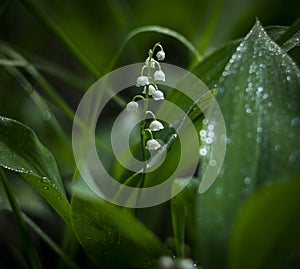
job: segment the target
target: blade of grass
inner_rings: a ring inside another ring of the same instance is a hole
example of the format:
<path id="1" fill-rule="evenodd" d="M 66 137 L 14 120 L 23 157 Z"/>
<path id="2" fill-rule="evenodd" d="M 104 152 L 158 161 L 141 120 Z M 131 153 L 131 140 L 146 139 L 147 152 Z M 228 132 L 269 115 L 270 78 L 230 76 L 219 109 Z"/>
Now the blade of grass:
<path id="1" fill-rule="evenodd" d="M 133 29 L 132 31 L 128 33 L 126 37 L 115 56 L 111 63 L 111 64 L 108 69 L 109 72 L 112 69 L 116 62 L 119 56 L 126 45 L 131 39 L 139 34 L 149 32 L 153 32 L 161 34 L 172 37 L 179 41 L 187 47 L 190 52 L 191 52 L 195 59 L 195 62 L 198 63 L 202 60 L 202 56 L 195 47 L 186 37 L 175 31 L 166 27 L 164 27 L 157 25 L 146 25 L 148 26 L 144 26 Z"/>
<path id="2" fill-rule="evenodd" d="M 75 269 L 79 269 L 80 267 L 63 251 L 58 244 L 47 235 L 38 225 L 25 214 L 23 212 L 23 217 L 26 222 L 41 238 L 56 254 L 60 257 L 69 268 Z"/>
<path id="3" fill-rule="evenodd" d="M 0 58 L 0 65 L 2 66 L 21 67 L 23 68 L 32 67 L 45 72 L 56 77 L 72 86 L 77 88 L 82 91 L 87 88 L 87 86 L 79 76 L 60 66 L 47 61 L 45 60 L 47 59 L 39 59 L 44 63 L 31 63 L 25 62 L 21 60 L 7 59 L 2 58 L 1 60 Z M 1 42 L 0 46 L 2 46 Z"/>
<path id="4" fill-rule="evenodd" d="M 70 226 L 66 226 L 65 228 L 63 240 L 62 245 L 62 251 L 69 257 L 76 257 L 78 253 L 79 249 L 79 244 L 78 240 L 75 235 L 73 229 L 74 228 Z M 63 269 L 65 264 L 65 260 L 61 257 L 58 263 L 58 269 Z"/>
<path id="5" fill-rule="evenodd" d="M 30 12 L 47 31 L 53 36 L 72 54 L 89 72 L 95 76 L 95 78 L 101 76 L 101 72 L 98 71 L 89 61 L 85 56 L 75 45 L 70 39 L 58 26 L 44 11 L 34 0 L 20 0 L 19 2 Z"/>
<path id="6" fill-rule="evenodd" d="M 282 45 L 295 34 L 299 31 L 300 31 L 300 18 L 298 18 L 280 37 L 276 40 L 277 44 Z"/>
<path id="7" fill-rule="evenodd" d="M 18 0 L 37 20 L 44 28 L 64 46 L 69 53 L 73 55 L 78 62 L 82 64 L 95 78 L 96 79 L 102 76 L 104 72 L 100 72 L 85 56 L 77 47 L 71 40 L 58 26 L 43 10 L 34 0 Z M 124 108 L 126 106 L 126 102 L 122 98 L 116 95 L 112 98 L 119 106 Z"/>
<path id="8" fill-rule="evenodd" d="M 207 48 L 208 45 L 215 28 L 217 22 L 221 11 L 223 6 L 224 0 L 216 0 L 215 3 L 212 14 L 208 17 L 210 18 L 205 29 L 203 34 L 199 45 L 198 46 L 198 52 L 203 54 Z"/>
<path id="9" fill-rule="evenodd" d="M 13 50 L 6 46 L 0 46 L 0 50 L 3 52 L 8 52 L 10 57 L 11 55 L 16 60 L 12 60 L 16 63 L 21 62 L 27 72 L 34 78 L 40 82 L 42 89 L 46 88 L 45 92 L 51 94 L 52 99 L 54 103 L 56 103 L 69 118 L 72 122 L 73 121 L 75 114 L 65 101 L 60 97 L 48 82 L 36 69 L 36 68 L 31 65 L 23 57 Z M 48 107 L 39 94 L 35 91 L 33 86 L 20 71 L 16 68 L 9 65 L 5 67 L 9 73 L 13 76 L 24 89 L 27 93 L 33 100 L 42 113 L 44 112 L 46 107 Z M 58 134 L 63 138 L 67 140 L 66 143 L 69 144 L 69 142 L 64 132 L 56 119 L 55 121 L 51 121 L 54 128 L 57 128 Z M 109 151 L 107 144 L 97 137 L 96 138 L 98 144 L 101 148 L 107 152 Z M 7 59 L 2 59 L 5 64 Z M 84 127 L 84 123 L 82 123 L 83 129 Z M 61 131 L 58 130 L 61 129 Z"/>
<path id="10" fill-rule="evenodd" d="M 9 182 L 2 168 L 0 168 L 0 177 L 4 187 L 6 194 L 16 218 L 16 221 L 23 239 L 24 243 L 25 254 L 26 254 L 30 268 L 35 269 L 42 269 L 42 266 L 40 260 L 29 233 L 20 208 L 17 202 L 12 190 Z"/>
<path id="11" fill-rule="evenodd" d="M 13 59 L 23 61 L 23 62 L 28 64 L 28 65 L 25 69 L 42 87 L 42 88 L 45 92 L 53 101 L 55 103 L 62 109 L 71 120 L 73 120 L 74 116 L 74 112 L 70 107 L 63 99 L 53 88 L 50 84 L 40 73 L 36 68 L 29 64 L 27 60 L 22 56 L 11 48 L 7 46 L 2 44 L 0 47 L 0 49 L 4 54 Z"/>
<path id="12" fill-rule="evenodd" d="M 49 107 L 40 95 L 35 91 L 33 86 L 26 78 L 17 68 L 9 66 L 6 67 L 7 72 L 11 74 L 18 82 L 25 91 L 31 98 L 42 114 L 46 111 L 50 111 Z M 51 116 L 49 123 L 53 128 L 66 145 L 70 143 L 67 137 L 62 128 L 57 120 L 54 116 Z"/>

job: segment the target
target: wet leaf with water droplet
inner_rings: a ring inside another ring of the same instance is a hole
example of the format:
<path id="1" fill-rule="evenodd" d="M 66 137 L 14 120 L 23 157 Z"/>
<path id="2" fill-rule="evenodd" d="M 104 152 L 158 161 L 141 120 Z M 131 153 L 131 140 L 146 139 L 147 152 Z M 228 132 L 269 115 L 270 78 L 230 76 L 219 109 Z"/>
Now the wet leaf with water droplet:
<path id="1" fill-rule="evenodd" d="M 74 182 L 72 202 L 72 209 L 71 219 L 74 231 L 80 243 L 87 251 L 95 262 L 102 268 L 153 268 L 153 264 L 158 257 L 167 254 L 166 250 L 160 242 L 158 238 L 139 221 L 125 208 L 121 208 L 103 200 L 92 192 L 85 184 L 79 176 Z M 148 266 L 144 267 L 146 263 Z"/>
<path id="2" fill-rule="evenodd" d="M 3 117 L 0 117 L 0 167 L 13 171 L 19 174 L 38 192 L 44 197 L 66 222 L 69 222 L 70 206 L 65 194 L 64 187 L 62 183 L 56 163 L 50 152 L 41 144 L 36 135 L 31 129 L 21 123 L 14 120 Z M 57 199 L 58 195 L 62 199 Z"/>
<path id="3" fill-rule="evenodd" d="M 233 220 L 245 198 L 260 186 L 268 184 L 278 179 L 286 180 L 298 170 L 297 165 L 300 160 L 300 126 L 290 126 L 293 119 L 298 118 L 300 110 L 300 71 L 288 55 L 266 33 L 258 21 L 251 31 L 239 45 L 225 67 L 224 71 L 217 84 L 217 89 L 223 89 L 218 96 L 218 101 L 223 113 L 227 129 L 227 137 L 229 141 L 222 170 L 212 187 L 203 194 L 199 195 L 198 205 L 199 235 L 202 263 L 209 268 L 223 268 L 226 263 L 226 253 L 228 238 Z M 209 164 L 209 159 L 204 159 L 201 171 Z"/>

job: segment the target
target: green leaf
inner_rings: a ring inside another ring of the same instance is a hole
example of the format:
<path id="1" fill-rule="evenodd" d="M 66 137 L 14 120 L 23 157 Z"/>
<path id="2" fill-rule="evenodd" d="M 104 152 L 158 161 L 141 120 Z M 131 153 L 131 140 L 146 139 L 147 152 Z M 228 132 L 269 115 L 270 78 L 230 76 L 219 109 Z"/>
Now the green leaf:
<path id="1" fill-rule="evenodd" d="M 179 33 L 171 29 L 157 25 L 146 25 L 148 26 L 144 26 L 136 28 L 129 33 L 128 33 L 124 42 L 119 51 L 123 51 L 122 50 L 128 42 L 131 39 L 135 36 L 141 33 L 150 32 L 154 32 L 168 36 L 170 36 L 181 42 L 194 56 L 197 62 L 198 61 L 199 62 L 202 58 L 202 57 L 199 53 L 195 47 L 186 37 Z"/>
<path id="2" fill-rule="evenodd" d="M 238 47 L 226 66 L 216 86 L 219 95 L 217 97 L 223 114 L 227 129 L 227 147 L 225 159 L 219 175 L 210 189 L 198 197 L 198 207 L 197 211 L 201 261 L 207 268 L 223 268 L 226 263 L 226 253 L 228 237 L 234 217 L 244 201 L 254 190 L 260 186 L 268 184 L 278 178 L 282 180 L 287 180 L 296 172 L 300 157 L 300 71 L 291 59 L 266 33 L 258 21 L 253 28 Z M 204 157 L 200 171 L 200 176 L 209 164 L 208 159 Z"/>
<path id="3" fill-rule="evenodd" d="M 66 197 L 63 184 L 60 177 L 55 160 L 49 151 L 42 145 L 33 131 L 21 123 L 14 120 L 3 117 L 0 117 L 0 166 L 4 168 L 15 172 L 19 174 L 38 192 L 44 197 L 66 222 L 69 223 L 70 206 Z"/>
<path id="4" fill-rule="evenodd" d="M 155 235 L 133 216 L 128 209 L 118 207 L 103 200 L 99 197 L 92 193 L 82 181 L 82 179 L 78 177 L 74 187 L 74 194 L 72 198 L 72 217 L 71 219 L 74 231 L 80 243 L 87 251 L 95 262 L 102 268 L 124 268 L 135 267 L 148 268 L 152 267 L 155 259 L 162 255 L 166 254 L 166 250 Z"/>
<path id="5" fill-rule="evenodd" d="M 185 253 L 185 244 L 187 244 L 194 250 L 195 245 L 197 236 L 195 226 L 195 207 L 196 195 L 198 191 L 200 180 L 197 178 L 192 178 L 187 185 L 185 178 L 181 179 L 174 180 L 174 186 L 173 186 L 175 193 L 177 193 L 176 188 L 180 188 L 185 185 L 184 189 L 174 197 L 171 201 L 171 205 L 172 221 L 173 229 L 175 240 L 176 253 L 178 257 L 185 257 L 187 253 Z"/>
<path id="6" fill-rule="evenodd" d="M 234 222 L 229 247 L 229 269 L 258 269 L 273 268 L 271 269 L 283 268 L 283 264 L 286 262 L 295 246 L 300 243 L 300 182 L 299 178 L 295 178 L 289 182 L 279 183 L 261 189 L 246 201 Z"/>

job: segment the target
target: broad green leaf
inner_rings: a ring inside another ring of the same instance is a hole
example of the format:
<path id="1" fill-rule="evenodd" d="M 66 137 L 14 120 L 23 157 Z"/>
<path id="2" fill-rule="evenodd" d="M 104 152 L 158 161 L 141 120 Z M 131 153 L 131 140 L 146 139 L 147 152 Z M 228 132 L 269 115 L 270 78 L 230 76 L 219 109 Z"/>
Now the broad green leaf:
<path id="1" fill-rule="evenodd" d="M 55 160 L 49 151 L 42 145 L 33 131 L 21 123 L 14 120 L 3 117 L 0 117 L 0 166 L 4 168 L 15 172 L 21 175 L 35 190 L 41 194 L 60 215 L 68 224 L 69 218 L 70 207 L 64 191 L 64 187 L 59 174 Z"/>
<path id="2" fill-rule="evenodd" d="M 242 207 L 234 222 L 229 247 L 229 269 L 261 269 L 270 268 L 275 269 L 283 268 L 284 263 L 286 262 L 291 254 L 294 247 L 300 244 L 300 182 L 299 177 L 288 182 L 280 183 L 265 187 L 254 193 L 246 202 Z"/>
<path id="3" fill-rule="evenodd" d="M 266 33 L 258 21 L 253 28 L 238 47 L 225 67 L 217 85 L 218 94 L 217 98 L 224 117 L 227 129 L 227 147 L 225 159 L 219 175 L 210 189 L 198 197 L 198 207 L 197 211 L 201 260 L 206 268 L 223 268 L 226 263 L 226 253 L 228 238 L 234 217 L 244 201 L 257 187 L 268 184 L 276 178 L 286 180 L 295 173 L 300 157 L 300 71 L 291 59 Z M 200 173 L 204 171 L 208 164 L 208 158 L 203 158 Z"/>
<path id="4" fill-rule="evenodd" d="M 87 251 L 95 262 L 102 268 L 129 268 L 133 267 L 144 268 L 151 268 L 155 260 L 160 256 L 166 254 L 166 250 L 162 245 L 157 237 L 140 222 L 136 219 L 128 209 L 118 207 L 103 200 L 97 196 L 83 183 L 81 178 L 78 177 L 74 186 L 74 194 L 72 198 L 72 215 L 71 219 L 75 234 L 82 245 Z"/>

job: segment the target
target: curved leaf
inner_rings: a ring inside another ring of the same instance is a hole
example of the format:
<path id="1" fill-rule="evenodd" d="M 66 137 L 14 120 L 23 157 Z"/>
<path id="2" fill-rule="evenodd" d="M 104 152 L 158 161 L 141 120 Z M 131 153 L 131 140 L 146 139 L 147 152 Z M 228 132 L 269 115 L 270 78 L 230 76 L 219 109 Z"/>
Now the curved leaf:
<path id="1" fill-rule="evenodd" d="M 235 269 L 243 268 L 248 269 L 283 268 L 283 263 L 286 262 L 294 247 L 300 243 L 300 186 L 300 178 L 296 178 L 289 182 L 279 183 L 263 188 L 250 197 L 242 207 L 234 223 L 229 246 L 229 269 Z"/>
<path id="2" fill-rule="evenodd" d="M 166 250 L 155 235 L 133 216 L 128 209 L 118 207 L 103 200 L 97 196 L 83 183 L 79 176 L 74 184 L 74 194 L 72 198 L 72 215 L 71 219 L 74 231 L 80 243 L 87 251 L 95 262 L 102 268 L 129 268 L 133 267 L 146 268 L 152 268 L 155 260 L 160 256 L 166 254 Z"/>
<path id="3" fill-rule="evenodd" d="M 222 268 L 226 263 L 226 253 L 228 236 L 234 218 L 242 203 L 257 187 L 273 182 L 275 177 L 285 181 L 296 172 L 300 157 L 300 71 L 291 59 L 266 33 L 258 21 L 255 26 L 238 47 L 226 66 L 217 84 L 219 103 L 222 110 L 227 129 L 227 149 L 225 159 L 221 171 L 212 187 L 198 198 L 198 218 L 200 247 L 203 264 L 209 268 Z M 209 164 L 208 159 L 204 159 L 201 171 Z"/>
<path id="4" fill-rule="evenodd" d="M 69 222 L 69 218 L 70 206 L 66 197 L 63 184 L 61 180 L 55 160 L 49 151 L 42 145 L 33 131 L 26 126 L 14 120 L 3 117 L 0 117 L 0 166 L 4 168 L 15 172 L 19 174 L 38 192 L 45 198 L 67 223 Z"/>

